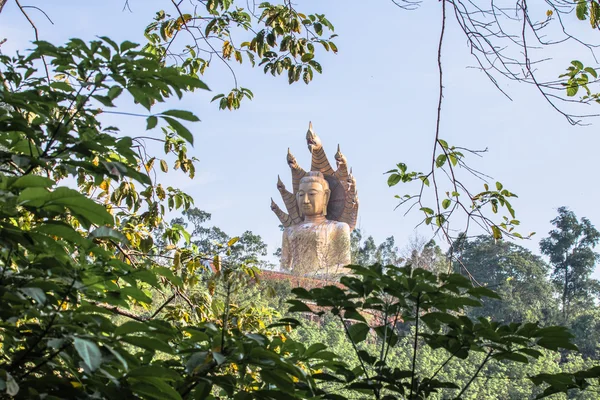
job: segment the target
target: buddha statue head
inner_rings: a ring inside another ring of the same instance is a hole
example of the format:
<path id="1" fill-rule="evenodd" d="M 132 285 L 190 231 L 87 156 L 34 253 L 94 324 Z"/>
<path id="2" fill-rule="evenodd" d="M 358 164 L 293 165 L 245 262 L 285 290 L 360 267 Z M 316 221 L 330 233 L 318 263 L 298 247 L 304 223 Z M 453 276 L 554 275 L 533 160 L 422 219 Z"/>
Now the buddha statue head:
<path id="1" fill-rule="evenodd" d="M 329 184 L 320 171 L 311 171 L 301 178 L 298 191 L 296 195 L 297 204 L 301 217 L 327 216 L 327 207 L 330 196 Z"/>

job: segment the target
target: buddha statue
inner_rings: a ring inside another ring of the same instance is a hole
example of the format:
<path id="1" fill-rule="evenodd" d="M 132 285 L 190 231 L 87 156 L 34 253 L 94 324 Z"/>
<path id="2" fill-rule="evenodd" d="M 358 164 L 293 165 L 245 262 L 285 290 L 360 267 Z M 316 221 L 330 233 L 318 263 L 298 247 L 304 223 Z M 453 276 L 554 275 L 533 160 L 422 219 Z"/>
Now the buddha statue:
<path id="1" fill-rule="evenodd" d="M 323 149 L 320 139 L 314 132 L 310 123 L 307 135 L 308 147 L 312 154 L 311 171 L 305 171 L 298 165 L 294 156 L 288 151 L 287 160 L 292 172 L 292 182 L 293 192 L 289 192 L 280 178 L 277 185 L 286 206 L 287 213 L 283 212 L 272 199 L 271 206 L 285 228 L 283 233 L 281 267 L 295 274 L 301 275 L 328 276 L 344 273 L 346 265 L 350 264 L 350 233 L 356 224 L 358 203 L 355 180 L 348 170 L 345 157 L 341 153 L 339 147 L 335 157 L 337 164 L 337 171 L 333 170 Z"/>

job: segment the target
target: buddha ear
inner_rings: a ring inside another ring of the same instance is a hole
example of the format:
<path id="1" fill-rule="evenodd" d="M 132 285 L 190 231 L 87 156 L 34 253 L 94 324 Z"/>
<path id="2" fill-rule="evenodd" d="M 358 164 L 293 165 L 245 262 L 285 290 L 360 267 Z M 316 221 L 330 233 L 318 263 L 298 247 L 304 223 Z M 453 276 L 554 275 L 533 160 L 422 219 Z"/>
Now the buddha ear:
<path id="1" fill-rule="evenodd" d="M 325 198 L 325 205 L 323 215 L 326 216 L 327 214 L 327 207 L 329 202 L 331 191 L 328 189 L 326 189 L 324 194 Z"/>

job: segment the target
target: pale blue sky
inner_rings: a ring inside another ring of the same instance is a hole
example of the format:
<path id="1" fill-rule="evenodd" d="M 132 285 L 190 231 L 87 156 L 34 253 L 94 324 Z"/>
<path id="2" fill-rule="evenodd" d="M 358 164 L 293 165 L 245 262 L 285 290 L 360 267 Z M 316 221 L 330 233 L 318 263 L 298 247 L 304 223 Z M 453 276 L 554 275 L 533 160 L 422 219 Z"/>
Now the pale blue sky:
<path id="1" fill-rule="evenodd" d="M 420 215 L 413 213 L 405 218 L 402 211 L 394 211 L 396 194 L 405 194 L 403 187 L 388 189 L 383 173 L 401 161 L 418 170 L 427 169 L 434 135 L 437 95 L 437 68 L 436 61 L 440 14 L 437 2 L 428 2 L 419 10 L 410 12 L 397 9 L 390 1 L 298 1 L 298 9 L 325 13 L 336 27 L 338 55 L 322 54 L 318 56 L 324 70 L 308 87 L 302 83 L 289 86 L 286 79 L 263 75 L 261 69 L 237 68 L 239 84 L 253 90 L 256 97 L 236 112 L 220 111 L 208 101 L 215 93 L 196 93 L 167 107 L 191 109 L 203 120 L 193 127 L 197 145 L 189 152 L 200 159 L 197 180 L 178 179 L 167 183 L 184 188 L 193 196 L 198 207 L 212 213 L 214 223 L 233 236 L 249 229 L 261 235 L 274 251 L 281 241 L 277 219 L 269 208 L 270 197 L 280 200 L 276 185 L 278 173 L 289 186 L 290 178 L 285 158 L 288 146 L 306 169 L 310 164 L 304 137 L 310 119 L 332 159 L 338 142 L 353 169 L 359 190 L 360 203 L 359 226 L 379 242 L 393 234 L 401 247 L 412 233 Z M 456 145 L 490 149 L 484 158 L 471 160 L 474 166 L 504 183 L 507 188 L 520 196 L 513 204 L 522 223 L 522 232 L 537 232 L 532 240 L 519 242 L 539 254 L 537 242 L 552 228 L 549 221 L 556 216 L 556 208 L 565 204 L 580 217 L 585 216 L 599 227 L 597 171 L 600 140 L 597 133 L 600 120 L 587 127 L 572 127 L 546 103 L 534 88 L 507 82 L 499 82 L 513 97 L 512 103 L 499 93 L 481 72 L 466 67 L 476 65 L 468 51 L 464 38 L 453 22 L 449 22 L 444 57 L 446 87 L 441 137 Z M 28 10 L 38 25 L 42 39 L 59 44 L 74 36 L 89 40 L 104 34 L 118 41 L 127 39 L 143 43 L 142 31 L 156 11 L 171 4 L 165 0 L 129 0 L 133 13 L 122 11 L 124 0 L 88 1 L 58 0 L 51 1 L 27 0 L 27 4 L 43 8 L 56 24 L 51 26 L 41 14 L 32 9 Z M 24 48 L 34 33 L 11 0 L 0 17 L 0 37 L 9 39 L 1 48 L 6 52 Z M 551 55 L 556 59 L 544 67 L 552 77 L 561 72 L 572 58 L 590 58 L 581 48 L 562 46 Z M 233 87 L 233 80 L 216 61 L 204 79 L 217 94 Z M 118 122 L 124 133 L 134 135 L 142 133 L 145 121 L 121 117 Z M 427 228 L 418 228 L 422 235 L 431 235 Z M 587 28 L 583 33 L 593 35 Z"/>

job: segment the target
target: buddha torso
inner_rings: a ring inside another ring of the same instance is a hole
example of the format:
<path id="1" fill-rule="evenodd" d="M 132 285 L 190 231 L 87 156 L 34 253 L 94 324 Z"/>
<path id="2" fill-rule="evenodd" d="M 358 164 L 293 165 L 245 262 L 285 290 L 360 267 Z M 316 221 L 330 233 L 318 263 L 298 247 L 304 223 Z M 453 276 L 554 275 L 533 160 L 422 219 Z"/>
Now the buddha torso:
<path id="1" fill-rule="evenodd" d="M 326 220 L 319 223 L 306 222 L 286 228 L 283 235 L 281 267 L 296 274 L 307 275 L 328 275 L 342 273 L 344 266 L 350 264 L 350 227 L 345 223 L 336 221 Z"/>

